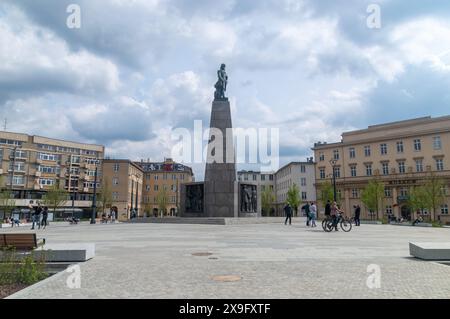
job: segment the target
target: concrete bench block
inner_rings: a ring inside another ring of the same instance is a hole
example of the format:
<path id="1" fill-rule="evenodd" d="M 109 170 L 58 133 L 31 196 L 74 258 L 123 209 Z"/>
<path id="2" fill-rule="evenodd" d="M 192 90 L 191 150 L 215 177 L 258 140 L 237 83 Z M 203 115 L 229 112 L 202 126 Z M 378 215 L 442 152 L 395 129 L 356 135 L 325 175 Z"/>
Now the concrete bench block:
<path id="1" fill-rule="evenodd" d="M 69 244 L 46 244 L 40 247 L 34 251 L 34 255 L 36 259 L 44 258 L 46 262 L 83 262 L 95 257 L 95 243 L 71 243 Z"/>
<path id="2" fill-rule="evenodd" d="M 426 243 L 409 243 L 410 255 L 420 259 L 427 260 L 450 260 L 450 242 L 438 243 L 434 243 L 428 242 Z"/>

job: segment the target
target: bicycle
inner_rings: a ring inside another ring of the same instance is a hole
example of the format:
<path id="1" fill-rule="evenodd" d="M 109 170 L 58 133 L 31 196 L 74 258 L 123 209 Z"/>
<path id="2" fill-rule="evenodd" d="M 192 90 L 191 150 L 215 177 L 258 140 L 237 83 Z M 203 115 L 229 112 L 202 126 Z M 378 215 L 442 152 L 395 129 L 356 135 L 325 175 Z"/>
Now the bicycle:
<path id="1" fill-rule="evenodd" d="M 332 218 L 325 223 L 325 229 L 323 229 L 327 232 L 331 232 L 338 224 L 344 232 L 350 232 L 352 228 L 352 222 L 350 218 L 341 214 L 338 214 L 336 223 L 334 223 Z"/>
<path id="2" fill-rule="evenodd" d="M 332 217 L 330 215 L 326 215 L 325 217 L 326 218 L 322 220 L 322 227 L 325 232 L 326 230 L 326 225 L 328 221 L 332 221 Z"/>

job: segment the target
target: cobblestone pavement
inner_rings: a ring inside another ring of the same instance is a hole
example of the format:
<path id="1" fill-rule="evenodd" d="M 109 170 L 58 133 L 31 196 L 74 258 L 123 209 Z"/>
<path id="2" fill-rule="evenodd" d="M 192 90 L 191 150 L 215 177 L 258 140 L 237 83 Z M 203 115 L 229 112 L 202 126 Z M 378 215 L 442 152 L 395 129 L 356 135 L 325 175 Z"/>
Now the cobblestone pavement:
<path id="1" fill-rule="evenodd" d="M 68 289 L 66 282 L 70 274 L 63 272 L 13 295 L 13 298 L 224 298 L 450 298 L 450 266 L 410 258 L 408 242 L 413 241 L 441 242 L 450 240 L 450 229 L 402 227 L 387 225 L 364 225 L 348 233 L 340 232 L 324 233 L 319 226 L 315 229 L 307 228 L 298 218 L 293 226 L 285 226 L 280 218 L 280 224 L 238 225 L 226 226 L 204 225 L 148 224 L 121 224 L 60 226 L 37 232 L 38 236 L 45 237 L 48 243 L 96 242 L 96 258 L 81 264 L 81 289 Z M 366 284 L 369 274 L 366 269 L 371 263 L 381 267 L 381 288 L 369 289 Z M 239 281 L 225 282 L 214 280 L 214 276 L 224 276 L 229 275 L 241 276 Z M 213 254 L 208 256 L 196 256 L 192 254 L 205 252 Z M 1 232 L 18 230 L 2 228 Z M 30 231 L 23 228 L 19 231 Z"/>

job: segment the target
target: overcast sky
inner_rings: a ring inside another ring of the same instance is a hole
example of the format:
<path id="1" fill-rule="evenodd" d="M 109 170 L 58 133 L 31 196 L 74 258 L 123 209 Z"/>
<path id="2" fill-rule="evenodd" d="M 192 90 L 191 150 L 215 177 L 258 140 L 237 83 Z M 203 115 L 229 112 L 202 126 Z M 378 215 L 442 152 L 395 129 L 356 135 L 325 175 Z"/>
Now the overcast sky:
<path id="1" fill-rule="evenodd" d="M 316 141 L 339 141 L 341 132 L 380 123 L 430 115 L 435 116 L 450 114 L 450 0 L 421 1 L 379 0 L 381 10 L 381 29 L 367 28 L 367 7 L 373 1 L 351 0 L 340 1 L 300 0 L 69 0 L 0 0 L 0 117 L 8 119 L 7 130 L 107 145 L 107 155 L 121 158 L 162 160 L 164 156 L 170 156 L 172 127 L 192 128 L 194 119 L 202 119 L 208 125 L 217 67 L 226 62 L 229 79 L 228 95 L 232 104 L 233 123 L 235 127 L 280 127 L 280 165 L 292 160 L 303 160 L 312 153 L 310 149 Z M 71 2 L 81 6 L 81 29 L 69 29 L 66 24 L 67 17 L 66 8 Z M 194 167 L 198 177 L 202 177 L 202 167 Z"/>

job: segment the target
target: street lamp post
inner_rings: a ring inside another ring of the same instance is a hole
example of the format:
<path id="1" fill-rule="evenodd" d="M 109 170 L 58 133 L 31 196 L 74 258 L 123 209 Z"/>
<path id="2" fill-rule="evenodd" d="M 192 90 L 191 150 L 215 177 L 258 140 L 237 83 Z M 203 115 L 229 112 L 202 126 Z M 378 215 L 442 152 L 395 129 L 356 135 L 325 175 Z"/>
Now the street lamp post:
<path id="1" fill-rule="evenodd" d="M 329 161 L 332 167 L 333 186 L 333 194 L 334 200 L 336 203 L 337 199 L 336 181 L 336 176 L 335 169 L 337 160 L 333 159 Z"/>
<path id="2" fill-rule="evenodd" d="M 95 163 L 95 167 L 94 182 L 94 190 L 92 208 L 92 214 L 90 224 L 95 224 L 96 222 L 96 197 L 97 185 L 98 167 L 99 160 L 98 159 Z"/>

